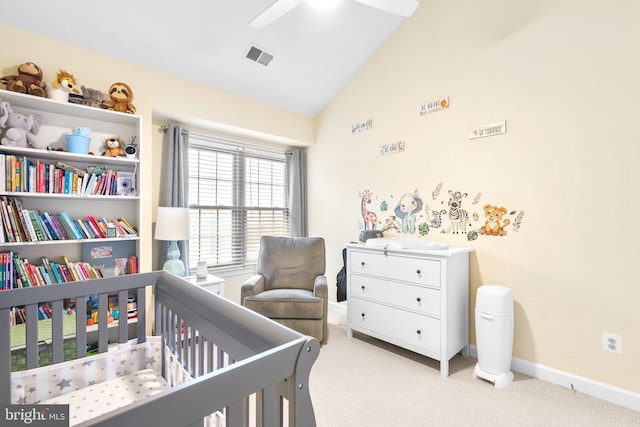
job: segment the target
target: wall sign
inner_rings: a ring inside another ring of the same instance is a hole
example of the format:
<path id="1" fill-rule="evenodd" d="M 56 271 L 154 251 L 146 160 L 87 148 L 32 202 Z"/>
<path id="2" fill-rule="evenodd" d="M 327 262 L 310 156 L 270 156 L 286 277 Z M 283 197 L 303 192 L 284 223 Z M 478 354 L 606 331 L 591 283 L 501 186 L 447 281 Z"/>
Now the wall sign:
<path id="1" fill-rule="evenodd" d="M 441 98 L 436 100 L 430 101 L 420 106 L 420 115 L 423 115 L 435 112 L 440 111 L 449 107 L 449 97 L 444 97 L 446 98 Z"/>
<path id="2" fill-rule="evenodd" d="M 371 119 L 359 122 L 352 125 L 352 134 L 358 133 L 361 132 L 368 130 L 372 127 L 372 119 Z"/>
<path id="3" fill-rule="evenodd" d="M 389 144 L 382 145 L 380 148 L 380 154 L 383 155 L 399 153 L 404 151 L 404 141 L 400 141 L 400 142 Z"/>
<path id="4" fill-rule="evenodd" d="M 480 125 L 476 127 L 469 129 L 468 139 L 473 139 L 491 136 L 502 134 L 506 133 L 506 121 L 501 121 L 492 123 Z"/>

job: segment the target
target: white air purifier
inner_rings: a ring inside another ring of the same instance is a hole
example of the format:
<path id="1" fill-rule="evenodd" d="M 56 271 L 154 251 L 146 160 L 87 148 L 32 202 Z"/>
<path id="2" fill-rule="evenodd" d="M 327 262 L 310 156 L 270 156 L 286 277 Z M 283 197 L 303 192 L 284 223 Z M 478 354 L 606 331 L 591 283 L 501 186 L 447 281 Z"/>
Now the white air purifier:
<path id="1" fill-rule="evenodd" d="M 474 370 L 474 377 L 479 377 L 493 383 L 496 388 L 505 388 L 512 382 L 514 375 L 510 370 L 513 341 L 514 313 L 512 291 L 508 287 L 496 285 L 484 285 L 478 288 L 476 300 L 475 319 L 478 362 Z"/>

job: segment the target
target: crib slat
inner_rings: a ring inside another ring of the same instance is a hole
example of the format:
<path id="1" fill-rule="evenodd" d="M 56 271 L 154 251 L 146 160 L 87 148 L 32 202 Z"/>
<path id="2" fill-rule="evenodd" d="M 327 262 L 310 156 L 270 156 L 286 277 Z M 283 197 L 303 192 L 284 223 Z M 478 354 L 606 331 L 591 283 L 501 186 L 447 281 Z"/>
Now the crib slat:
<path id="1" fill-rule="evenodd" d="M 146 291 L 144 287 L 137 289 L 136 294 L 136 303 L 138 308 L 137 323 L 137 337 L 139 343 L 146 341 L 146 313 L 147 309 L 146 304 Z"/>
<path id="2" fill-rule="evenodd" d="M 8 320 L 10 317 L 10 309 L 0 309 L 0 319 L 6 319 L 6 321 L 0 321 L 0 384 L 10 384 L 11 370 L 11 360 L 10 323 Z M 0 402 L 10 402 L 10 387 L 0 387 Z"/>
<path id="3" fill-rule="evenodd" d="M 121 290 L 118 294 L 118 305 L 119 303 L 118 312 L 118 343 L 124 343 L 128 341 L 128 317 L 127 306 L 128 290 Z"/>
<path id="4" fill-rule="evenodd" d="M 281 407 L 278 403 L 279 399 L 280 399 L 277 393 L 275 385 L 264 389 L 256 394 L 256 427 L 261 427 L 283 425 L 280 423 L 282 412 Z"/>
<path id="5" fill-rule="evenodd" d="M 76 357 L 81 358 L 86 356 L 87 344 L 86 319 L 86 315 L 84 313 L 86 309 L 87 300 L 87 296 L 80 296 L 76 298 Z"/>
<path id="6" fill-rule="evenodd" d="M 38 319 L 37 315 L 38 309 L 38 304 L 30 304 L 26 306 L 26 322 L 25 326 L 26 330 L 25 350 L 26 354 L 26 365 L 27 369 L 38 367 Z"/>
<path id="7" fill-rule="evenodd" d="M 98 348 L 100 353 L 106 352 L 108 349 L 108 325 L 107 321 L 108 301 L 108 294 L 102 293 L 98 295 Z"/>
<path id="8" fill-rule="evenodd" d="M 61 300 L 51 302 L 52 321 L 51 324 L 52 330 L 51 334 L 52 340 L 52 359 L 54 364 L 64 361 L 64 354 L 63 319 L 62 320 L 63 312 L 63 304 Z"/>
<path id="9" fill-rule="evenodd" d="M 226 408 L 226 415 L 227 427 L 241 427 L 246 425 L 243 420 L 244 410 L 243 412 L 244 405 L 244 401 L 241 401 L 233 404 Z"/>

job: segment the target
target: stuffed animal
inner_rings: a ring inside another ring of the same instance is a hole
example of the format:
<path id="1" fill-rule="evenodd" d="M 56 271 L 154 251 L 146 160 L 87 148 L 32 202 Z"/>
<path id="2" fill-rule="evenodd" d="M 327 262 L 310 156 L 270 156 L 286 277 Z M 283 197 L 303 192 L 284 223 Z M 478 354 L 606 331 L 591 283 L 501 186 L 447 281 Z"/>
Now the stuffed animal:
<path id="1" fill-rule="evenodd" d="M 110 99 L 105 101 L 105 104 L 108 109 L 126 113 L 135 114 L 136 110 L 135 106 L 132 104 L 133 98 L 133 93 L 130 87 L 125 83 L 117 82 L 111 85 L 108 92 Z"/>
<path id="2" fill-rule="evenodd" d="M 99 108 L 103 108 L 104 99 L 104 95 L 101 91 L 93 89 L 87 88 L 85 86 L 81 86 L 82 93 L 83 97 L 83 105 Z"/>
<path id="3" fill-rule="evenodd" d="M 44 118 L 38 114 L 31 114 L 27 116 L 13 112 L 8 102 L 0 102 L 0 128 L 5 129 L 4 136 L 0 141 L 2 145 L 21 147 L 31 147 L 39 149 L 45 149 L 49 143 L 43 142 L 36 136 L 44 122 Z"/>
<path id="4" fill-rule="evenodd" d="M 80 93 L 76 87 L 77 82 L 73 75 L 61 69 L 57 73 L 56 78 L 51 84 L 46 83 L 46 97 L 61 102 L 68 102 L 70 91 L 78 94 Z"/>
<path id="5" fill-rule="evenodd" d="M 125 156 L 124 145 L 120 138 L 116 136 L 112 136 L 105 139 L 103 144 L 105 151 L 103 155 L 113 157 Z"/>
<path id="6" fill-rule="evenodd" d="M 36 96 L 45 97 L 45 84 L 43 81 L 43 73 L 40 67 L 32 62 L 22 63 L 18 68 L 18 75 L 13 75 L 5 76 L 0 78 L 0 83 L 5 84 L 7 90 L 17 92 L 29 94 Z"/>

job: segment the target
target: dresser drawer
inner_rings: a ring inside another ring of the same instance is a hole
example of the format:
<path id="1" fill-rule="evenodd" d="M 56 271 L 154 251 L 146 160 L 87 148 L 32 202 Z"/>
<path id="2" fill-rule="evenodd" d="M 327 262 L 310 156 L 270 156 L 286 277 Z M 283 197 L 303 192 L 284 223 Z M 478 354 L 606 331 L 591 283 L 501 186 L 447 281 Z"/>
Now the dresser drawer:
<path id="1" fill-rule="evenodd" d="M 389 342 L 412 349 L 417 349 L 440 355 L 440 320 L 419 314 L 404 311 L 388 306 L 356 298 L 351 298 L 348 313 L 350 326 L 354 329 L 372 333 Z"/>
<path id="2" fill-rule="evenodd" d="M 377 301 L 405 309 L 439 317 L 440 315 L 440 290 L 428 288 L 422 286 L 389 281 L 368 276 L 353 274 L 349 278 L 350 296 L 363 298 Z"/>
<path id="3" fill-rule="evenodd" d="M 406 256 L 392 256 L 379 253 L 351 251 L 350 262 L 350 269 L 352 273 L 364 274 L 388 278 L 420 284 L 439 287 L 440 285 L 440 270 L 441 266 L 439 260 L 428 259 Z"/>

